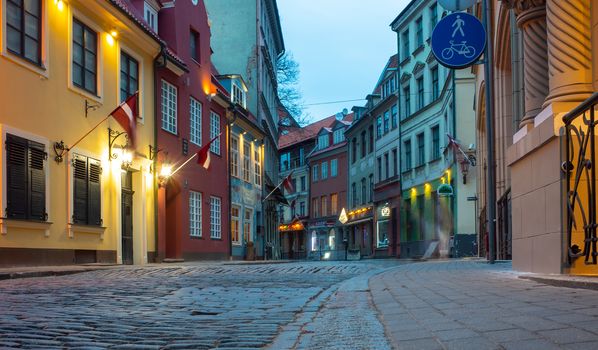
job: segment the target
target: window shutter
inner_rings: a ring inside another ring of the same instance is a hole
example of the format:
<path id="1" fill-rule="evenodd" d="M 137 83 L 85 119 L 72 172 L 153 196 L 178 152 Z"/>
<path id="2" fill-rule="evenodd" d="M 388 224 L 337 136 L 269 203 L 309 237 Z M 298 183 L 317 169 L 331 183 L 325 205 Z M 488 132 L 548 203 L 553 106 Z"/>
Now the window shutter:
<path id="1" fill-rule="evenodd" d="M 89 169 L 88 194 L 88 224 L 100 226 L 102 224 L 101 213 L 101 161 L 93 159 L 88 159 Z"/>
<path id="2" fill-rule="evenodd" d="M 78 155 L 74 155 L 73 160 L 73 200 L 74 204 L 73 211 L 73 223 L 78 224 L 87 224 L 88 197 L 87 184 L 87 158 Z"/>
<path id="3" fill-rule="evenodd" d="M 6 214 L 8 218 L 27 219 L 27 204 L 28 200 L 27 189 L 27 162 L 28 164 L 27 140 L 7 133 L 6 138 L 7 158 L 6 162 L 7 170 L 7 207 Z"/>
<path id="4" fill-rule="evenodd" d="M 29 169 L 30 189 L 29 218 L 43 221 L 47 220 L 46 207 L 46 200 L 45 196 L 46 190 L 44 165 L 46 158 L 46 154 L 44 150 L 44 145 L 35 142 L 29 141 Z"/>

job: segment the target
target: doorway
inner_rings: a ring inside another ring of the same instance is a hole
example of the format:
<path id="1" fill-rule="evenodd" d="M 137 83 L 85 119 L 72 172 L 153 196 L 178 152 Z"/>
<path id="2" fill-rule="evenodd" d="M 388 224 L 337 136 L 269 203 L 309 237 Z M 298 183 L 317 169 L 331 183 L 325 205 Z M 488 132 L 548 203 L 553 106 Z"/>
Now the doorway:
<path id="1" fill-rule="evenodd" d="M 122 236 L 122 264 L 133 264 L 133 196 L 134 192 L 132 188 L 132 172 L 127 170 L 122 170 L 121 175 L 121 210 L 122 230 L 121 228 Z"/>

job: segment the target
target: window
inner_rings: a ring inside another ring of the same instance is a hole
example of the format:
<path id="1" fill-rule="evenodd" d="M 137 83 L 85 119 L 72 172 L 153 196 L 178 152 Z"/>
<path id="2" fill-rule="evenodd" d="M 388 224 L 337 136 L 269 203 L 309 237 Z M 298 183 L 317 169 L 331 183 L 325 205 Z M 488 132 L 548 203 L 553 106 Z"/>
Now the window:
<path id="1" fill-rule="evenodd" d="M 351 141 L 351 158 L 352 164 L 356 162 L 357 158 L 357 142 L 356 138 L 353 138 Z"/>
<path id="2" fill-rule="evenodd" d="M 190 142 L 200 146 L 202 142 L 201 137 L 201 128 L 202 110 L 202 106 L 200 102 L 192 97 L 190 97 Z"/>
<path id="3" fill-rule="evenodd" d="M 438 67 L 436 66 L 431 69 L 432 85 L 432 100 L 436 100 L 439 96 L 439 84 Z"/>
<path id="4" fill-rule="evenodd" d="M 377 157 L 377 165 L 378 181 L 381 181 L 382 179 L 382 159 L 381 157 Z"/>
<path id="5" fill-rule="evenodd" d="M 326 216 L 329 215 L 327 205 L 327 196 L 322 196 L 321 199 L 321 214 L 322 216 Z"/>
<path id="6" fill-rule="evenodd" d="M 250 182 L 250 176 L 251 154 L 251 146 L 249 142 L 248 141 L 244 141 L 243 148 L 243 161 L 242 168 L 243 180 L 246 182 Z"/>
<path id="7" fill-rule="evenodd" d="M 374 177 L 372 173 L 369 177 L 369 202 L 371 203 L 373 202 L 374 184 Z"/>
<path id="8" fill-rule="evenodd" d="M 210 147 L 210 151 L 216 154 L 220 155 L 220 116 L 212 111 L 211 110 L 211 115 L 210 120 L 211 118 L 210 131 L 210 138 L 212 139 L 217 138 L 211 143 Z"/>
<path id="9" fill-rule="evenodd" d="M 327 134 L 323 134 L 325 135 L 320 135 L 318 138 L 318 149 L 324 149 L 328 147 L 329 145 L 329 135 Z"/>
<path id="10" fill-rule="evenodd" d="M 333 143 L 336 144 L 337 144 L 344 141 L 345 140 L 344 133 L 344 128 L 340 128 L 340 129 L 335 130 L 333 134 Z"/>
<path id="11" fill-rule="evenodd" d="M 352 207 L 356 207 L 358 202 L 357 199 L 357 191 L 356 184 L 354 181 L 351 185 L 352 204 Z"/>
<path id="12" fill-rule="evenodd" d="M 200 192 L 190 191 L 189 194 L 189 207 L 190 229 L 190 236 L 195 237 L 202 237 L 202 195 Z"/>
<path id="13" fill-rule="evenodd" d="M 374 138 L 373 125 L 370 125 L 368 129 L 369 137 L 369 151 L 370 153 L 374 151 Z"/>
<path id="14" fill-rule="evenodd" d="M 211 230 L 210 234 L 211 238 L 220 239 L 221 237 L 221 199 L 218 197 L 213 197 L 213 195 L 210 199 L 210 222 Z"/>
<path id="15" fill-rule="evenodd" d="M 101 226 L 102 222 L 101 215 L 101 163 L 99 160 L 75 154 L 73 158 L 73 217 L 73 223 L 77 224 L 86 225 Z"/>
<path id="16" fill-rule="evenodd" d="M 8 51 L 36 64 L 41 66 L 41 27 L 42 9 L 41 0 L 31 0 L 23 2 L 22 0 L 6 0 L 7 11 L 6 16 L 6 47 Z"/>
<path id="17" fill-rule="evenodd" d="M 410 55 L 409 35 L 409 31 L 407 29 L 406 31 L 402 33 L 401 37 L 402 45 L 402 51 L 403 55 L 402 60 L 406 60 Z"/>
<path id="18" fill-rule="evenodd" d="M 300 179 L 300 185 L 301 191 L 306 191 L 306 180 L 305 176 L 301 176 Z"/>
<path id="19" fill-rule="evenodd" d="M 306 207 L 305 204 L 307 203 L 303 202 L 300 202 L 300 208 L 299 215 L 302 217 L 306 215 L 306 210 L 305 212 Z"/>
<path id="20" fill-rule="evenodd" d="M 121 52 L 120 79 L 120 100 L 121 102 L 125 101 L 128 97 L 134 94 L 138 89 L 139 84 L 138 80 L 139 74 L 138 62 L 130 56 L 124 52 Z"/>
<path id="21" fill-rule="evenodd" d="M 304 149 L 302 146 L 299 150 L 299 166 L 303 166 L 305 163 L 305 158 Z"/>
<path id="22" fill-rule="evenodd" d="M 240 239 L 240 208 L 237 206 L 233 205 L 231 208 L 231 240 L 233 245 L 239 245 L 241 244 Z"/>
<path id="23" fill-rule="evenodd" d="M 377 138 L 381 138 L 382 136 L 382 116 L 378 116 L 377 119 L 377 125 L 376 123 L 377 129 Z"/>
<path id="24" fill-rule="evenodd" d="M 395 75 L 394 72 L 390 79 L 390 85 L 391 93 L 395 93 L 394 92 L 396 89 L 396 82 Z"/>
<path id="25" fill-rule="evenodd" d="M 390 124 L 390 112 L 388 109 L 384 114 L 384 134 L 388 133 L 389 132 Z"/>
<path id="26" fill-rule="evenodd" d="M 391 107 L 391 121 L 392 129 L 395 129 L 397 126 L 397 117 L 398 111 L 397 106 L 396 104 Z"/>
<path id="27" fill-rule="evenodd" d="M 239 176 L 239 141 L 237 137 L 233 136 L 231 136 L 231 175 L 238 178 Z"/>
<path id="28" fill-rule="evenodd" d="M 190 30 L 190 43 L 189 41 L 190 54 L 191 58 L 196 62 L 200 63 L 200 48 L 199 33 L 193 30 Z"/>
<path id="29" fill-rule="evenodd" d="M 424 133 L 421 133 L 417 135 L 418 153 L 418 166 L 425 164 L 425 154 Z"/>
<path id="30" fill-rule="evenodd" d="M 437 4 L 435 3 L 431 6 L 430 7 L 430 20 L 431 24 L 430 28 L 433 29 L 437 23 L 437 17 L 438 19 L 437 10 Z"/>
<path id="31" fill-rule="evenodd" d="M 366 201 L 366 180 L 367 179 L 363 178 L 361 180 L 361 204 L 364 205 Z"/>
<path id="32" fill-rule="evenodd" d="M 424 106 L 424 91 L 423 76 L 416 80 L 417 92 L 417 109 L 419 110 L 423 108 Z"/>
<path id="33" fill-rule="evenodd" d="M 319 166 L 316 164 L 314 164 L 312 170 L 312 181 L 318 181 Z"/>
<path id="34" fill-rule="evenodd" d="M 253 240 L 252 227 L 253 227 L 252 223 L 253 217 L 253 210 L 248 208 L 246 208 L 244 212 L 243 231 L 243 238 L 245 242 L 252 242 Z"/>
<path id="35" fill-rule="evenodd" d="M 405 115 L 404 113 L 404 118 L 407 118 L 411 113 L 411 103 L 410 86 L 408 85 L 403 87 L 404 105 L 404 109 Z"/>
<path id="36" fill-rule="evenodd" d="M 432 146 L 431 159 L 434 160 L 440 158 L 440 139 L 439 126 L 437 125 L 433 127 L 431 131 L 432 135 Z"/>
<path id="37" fill-rule="evenodd" d="M 323 180 L 328 178 L 328 163 L 327 161 L 323 161 L 321 165 L 321 179 Z"/>
<path id="38" fill-rule="evenodd" d="M 399 175 L 398 174 L 398 159 L 397 150 L 395 149 L 392 150 L 393 172 L 393 176 Z"/>
<path id="39" fill-rule="evenodd" d="M 390 220 L 381 220 L 377 222 L 377 238 L 376 247 L 379 248 L 383 248 L 388 247 L 389 242 L 388 241 L 388 236 L 390 229 Z"/>
<path id="40" fill-rule="evenodd" d="M 46 156 L 45 147 L 43 144 L 32 141 L 10 134 L 6 134 L 6 157 L 5 161 L 6 167 L 7 204 L 6 211 L 7 218 L 45 221 L 47 220 L 46 207 L 46 166 L 45 162 Z"/>
<path id="41" fill-rule="evenodd" d="M 158 33 L 158 20 L 157 11 L 146 2 L 144 4 L 144 18 L 145 20 L 148 24 L 154 31 L 154 32 Z"/>
<path id="42" fill-rule="evenodd" d="M 332 159 L 330 162 L 331 173 L 331 177 L 335 177 L 338 176 L 338 159 Z"/>
<path id="43" fill-rule="evenodd" d="M 405 156 L 405 161 L 404 170 L 407 171 L 411 169 L 412 165 L 412 155 L 411 144 L 411 140 L 408 140 L 404 142 Z"/>
<path id="44" fill-rule="evenodd" d="M 255 185 L 260 186 L 261 186 L 262 180 L 261 172 L 262 168 L 261 161 L 261 156 L 260 147 L 256 146 L 254 146 L 254 177 Z"/>
<path id="45" fill-rule="evenodd" d="M 232 86 L 232 95 L 231 93 L 232 102 L 240 105 L 244 108 L 246 108 L 246 95 L 242 88 L 241 88 L 235 83 L 233 83 Z"/>
<path id="46" fill-rule="evenodd" d="M 318 198 L 313 198 L 312 201 L 312 209 L 314 218 L 315 218 L 319 217 L 318 202 Z"/>
<path id="47" fill-rule="evenodd" d="M 290 169 L 290 154 L 288 151 L 287 153 L 283 153 L 280 157 L 280 169 L 281 171 L 285 171 Z"/>
<path id="48" fill-rule="evenodd" d="M 335 215 L 338 214 L 338 194 L 335 193 L 330 195 L 330 201 L 331 211 L 331 215 Z"/>
<path id="49" fill-rule="evenodd" d="M 388 153 L 385 153 L 384 156 L 384 163 L 385 175 L 385 179 L 388 179 L 390 174 L 389 159 Z"/>
<path id="50" fill-rule="evenodd" d="M 162 111 L 162 129 L 175 134 L 177 133 L 177 88 L 173 85 L 163 80 L 162 81 L 161 107 Z"/>
<path id="51" fill-rule="evenodd" d="M 97 33 L 76 19 L 73 19 L 73 24 L 72 33 L 73 37 L 72 50 L 72 81 L 74 85 L 87 91 L 95 95 L 97 92 Z"/>
<path id="52" fill-rule="evenodd" d="M 416 38 L 417 46 L 418 48 L 422 46 L 423 46 L 423 22 L 422 17 L 419 17 L 416 21 Z"/>
<path id="53" fill-rule="evenodd" d="M 366 136 L 366 132 L 364 129 L 361 133 L 361 156 L 362 158 L 366 156 L 367 150 Z"/>

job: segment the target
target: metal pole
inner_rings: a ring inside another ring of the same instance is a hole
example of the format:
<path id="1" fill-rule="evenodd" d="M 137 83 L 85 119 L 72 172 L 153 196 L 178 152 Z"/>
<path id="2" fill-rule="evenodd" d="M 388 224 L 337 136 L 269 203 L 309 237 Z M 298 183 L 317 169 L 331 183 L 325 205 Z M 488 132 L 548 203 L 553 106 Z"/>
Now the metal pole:
<path id="1" fill-rule="evenodd" d="M 487 199 L 487 208 L 489 252 L 489 263 L 493 264 L 495 260 L 495 239 L 496 235 L 495 228 L 495 218 L 496 214 L 495 209 L 496 202 L 495 175 L 494 142 L 494 134 L 492 117 L 493 111 L 493 96 L 492 92 L 493 80 L 493 55 L 492 30 L 491 0 L 483 0 L 484 27 L 486 30 L 487 44 L 486 44 L 484 69 L 485 77 L 486 123 L 487 139 L 487 152 L 488 162 L 487 185 L 488 192 Z"/>

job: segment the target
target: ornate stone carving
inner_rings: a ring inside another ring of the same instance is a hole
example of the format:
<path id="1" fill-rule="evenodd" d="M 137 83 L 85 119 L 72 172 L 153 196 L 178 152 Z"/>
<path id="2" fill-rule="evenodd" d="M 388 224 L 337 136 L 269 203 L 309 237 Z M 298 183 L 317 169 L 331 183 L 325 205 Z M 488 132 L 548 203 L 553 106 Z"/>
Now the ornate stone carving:
<path id="1" fill-rule="evenodd" d="M 582 101 L 591 95 L 592 91 L 591 32 L 590 0 L 548 0 L 547 7 L 548 54 L 549 64 L 550 93 L 544 105 L 559 101 L 568 102 Z"/>

